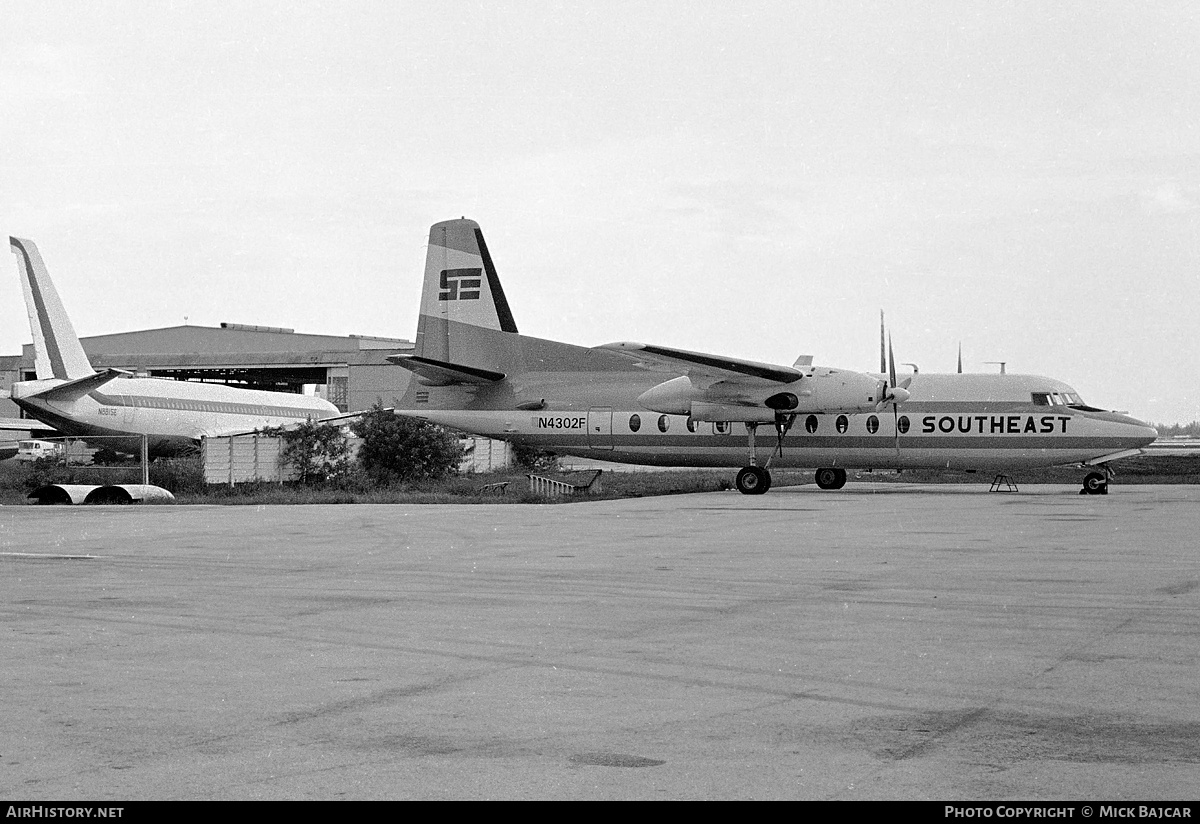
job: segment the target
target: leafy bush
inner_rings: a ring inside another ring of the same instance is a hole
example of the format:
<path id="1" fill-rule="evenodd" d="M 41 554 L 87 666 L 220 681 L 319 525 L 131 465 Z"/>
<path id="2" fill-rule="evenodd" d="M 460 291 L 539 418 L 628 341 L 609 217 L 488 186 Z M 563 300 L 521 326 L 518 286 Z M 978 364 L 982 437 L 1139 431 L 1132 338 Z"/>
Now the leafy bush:
<path id="1" fill-rule="evenodd" d="M 395 415 L 378 402 L 352 425 L 352 431 L 362 439 L 357 458 L 359 466 L 374 483 L 381 485 L 440 479 L 457 472 L 463 453 L 457 437 L 444 428 L 419 419 Z"/>
<path id="2" fill-rule="evenodd" d="M 514 462 L 520 468 L 533 471 L 549 472 L 559 469 L 559 457 L 554 453 L 516 442 L 509 442 Z"/>
<path id="3" fill-rule="evenodd" d="M 305 485 L 312 485 L 337 480 L 349 471 L 351 463 L 347 439 L 341 428 L 317 423 L 310 420 L 297 426 L 268 428 L 263 430 L 264 434 L 281 438 L 285 444 L 281 454 L 283 461 L 295 467 L 298 473 L 298 482 Z"/>

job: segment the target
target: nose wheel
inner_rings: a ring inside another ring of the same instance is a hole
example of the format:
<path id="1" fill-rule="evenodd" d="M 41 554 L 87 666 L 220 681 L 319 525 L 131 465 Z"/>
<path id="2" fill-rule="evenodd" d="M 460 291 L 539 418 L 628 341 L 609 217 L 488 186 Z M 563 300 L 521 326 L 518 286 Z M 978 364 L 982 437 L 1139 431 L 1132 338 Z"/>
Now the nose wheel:
<path id="1" fill-rule="evenodd" d="M 1108 494 L 1108 480 L 1107 473 L 1095 472 L 1091 472 L 1085 477 L 1080 494 L 1097 495 L 1104 495 Z"/>
<path id="2" fill-rule="evenodd" d="M 846 483 L 847 477 L 845 469 L 839 468 L 831 468 L 827 467 L 818 469 L 815 474 L 815 481 L 819 488 L 829 490 L 841 489 Z"/>

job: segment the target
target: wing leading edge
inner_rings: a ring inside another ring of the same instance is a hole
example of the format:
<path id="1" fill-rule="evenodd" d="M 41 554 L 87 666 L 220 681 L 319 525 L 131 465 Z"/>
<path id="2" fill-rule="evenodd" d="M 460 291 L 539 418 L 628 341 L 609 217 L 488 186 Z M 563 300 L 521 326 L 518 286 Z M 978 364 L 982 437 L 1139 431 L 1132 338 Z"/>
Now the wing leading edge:
<path id="1" fill-rule="evenodd" d="M 797 369 L 771 364 L 634 342 L 616 342 L 595 347 L 619 353 L 633 360 L 637 366 L 652 371 L 680 373 L 717 380 L 732 380 L 745 383 L 790 384 L 803 378 L 805 374 Z"/>

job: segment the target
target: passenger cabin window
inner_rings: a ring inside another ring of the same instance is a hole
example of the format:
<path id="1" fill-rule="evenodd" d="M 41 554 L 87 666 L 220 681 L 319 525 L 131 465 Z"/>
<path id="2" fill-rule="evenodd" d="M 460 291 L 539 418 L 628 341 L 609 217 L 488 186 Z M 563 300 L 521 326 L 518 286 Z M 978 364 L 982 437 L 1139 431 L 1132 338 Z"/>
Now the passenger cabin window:
<path id="1" fill-rule="evenodd" d="M 902 434 L 906 434 L 909 430 L 910 426 L 910 422 L 907 416 L 900 416 L 897 421 L 897 425 L 898 431 Z"/>
<path id="2" fill-rule="evenodd" d="M 689 432 L 694 433 L 696 432 L 696 427 L 697 425 L 695 419 L 689 415 L 686 422 L 686 426 Z"/>
<path id="3" fill-rule="evenodd" d="M 639 431 L 641 424 L 640 416 L 636 414 L 630 415 L 629 424 L 629 428 L 631 432 L 635 432 Z"/>
<path id="4" fill-rule="evenodd" d="M 818 417 L 814 415 L 810 415 L 806 417 L 805 428 L 808 433 L 816 433 L 819 423 Z"/>
<path id="5" fill-rule="evenodd" d="M 668 416 L 664 414 L 659 417 L 658 422 L 658 428 L 660 432 L 665 433 L 668 431 L 670 425 L 670 421 Z"/>
<path id="6" fill-rule="evenodd" d="M 839 415 L 835 423 L 835 428 L 839 434 L 843 434 L 847 431 L 848 425 L 848 418 L 844 415 Z"/>
<path id="7" fill-rule="evenodd" d="M 879 419 L 874 414 L 868 417 L 866 424 L 866 428 L 870 434 L 875 434 L 879 428 Z"/>
<path id="8" fill-rule="evenodd" d="M 730 424 L 727 422 L 718 422 L 714 424 L 714 432 L 717 434 L 728 434 L 730 430 Z"/>

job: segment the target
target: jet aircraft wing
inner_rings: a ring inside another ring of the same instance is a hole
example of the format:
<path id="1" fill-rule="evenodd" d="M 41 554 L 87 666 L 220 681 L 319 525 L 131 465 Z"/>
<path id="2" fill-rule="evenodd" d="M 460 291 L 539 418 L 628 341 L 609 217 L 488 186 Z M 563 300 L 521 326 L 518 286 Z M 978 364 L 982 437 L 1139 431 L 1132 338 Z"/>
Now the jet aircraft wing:
<path id="1" fill-rule="evenodd" d="M 730 380 L 741 383 L 772 385 L 792 383 L 804 377 L 804 373 L 796 369 L 777 365 L 634 342 L 617 342 L 595 347 L 617 352 L 635 361 L 636 365 L 647 370 L 675 373 L 715 380 Z"/>

